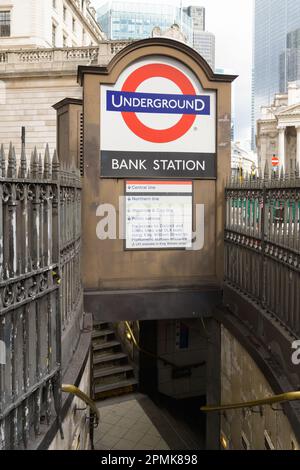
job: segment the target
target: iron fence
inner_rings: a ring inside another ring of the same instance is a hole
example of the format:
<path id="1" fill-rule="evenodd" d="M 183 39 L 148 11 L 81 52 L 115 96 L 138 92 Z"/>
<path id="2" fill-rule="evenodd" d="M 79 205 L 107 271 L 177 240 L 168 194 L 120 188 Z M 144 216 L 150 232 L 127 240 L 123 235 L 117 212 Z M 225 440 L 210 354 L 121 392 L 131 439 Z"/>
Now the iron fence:
<path id="1" fill-rule="evenodd" d="M 77 170 L 61 169 L 55 152 L 51 162 L 48 145 L 43 159 L 35 150 L 28 165 L 23 145 L 18 166 L 14 148 L 10 146 L 7 160 L 2 146 L 0 150 L 0 340 L 5 346 L 5 357 L 0 366 L 0 449 L 15 449 L 31 447 L 33 442 L 46 432 L 53 419 L 60 425 L 61 393 L 61 342 L 62 332 L 78 308 L 82 308 L 82 290 L 80 280 L 80 226 L 81 196 L 80 176 Z"/>
<path id="2" fill-rule="evenodd" d="M 242 180 L 237 176 L 228 183 L 225 191 L 226 201 L 225 254 L 225 281 L 240 290 L 268 311 L 288 329 L 293 336 L 300 338 L 300 186 L 299 167 L 295 168 L 285 174 L 281 172 L 270 172 L 267 165 L 263 174 L 258 177 L 247 176 Z"/>

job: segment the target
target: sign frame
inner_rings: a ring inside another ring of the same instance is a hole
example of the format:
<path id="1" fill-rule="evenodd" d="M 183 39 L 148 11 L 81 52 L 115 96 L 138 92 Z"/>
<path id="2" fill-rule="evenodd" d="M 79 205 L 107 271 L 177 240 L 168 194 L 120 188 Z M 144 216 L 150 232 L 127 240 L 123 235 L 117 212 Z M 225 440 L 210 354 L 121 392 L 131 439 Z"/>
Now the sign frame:
<path id="1" fill-rule="evenodd" d="M 164 253 L 171 252 L 183 252 L 188 251 L 187 248 L 182 247 L 178 248 L 174 247 L 166 248 L 127 248 L 126 243 L 126 197 L 128 193 L 126 193 L 126 187 L 127 181 L 131 179 L 129 178 L 124 179 L 123 186 L 125 205 L 124 209 L 123 224 L 123 232 L 125 235 L 123 242 L 123 248 L 124 252 L 166 252 Z M 187 182 L 192 183 L 192 219 L 191 223 L 192 227 L 192 232 L 194 232 L 195 213 L 194 208 L 194 199 L 195 195 L 194 186 L 194 179 L 187 180 L 186 178 L 182 180 Z M 175 179 L 161 178 L 156 178 L 152 180 L 156 180 L 160 182 L 165 181 L 167 184 L 171 181 L 179 181 L 179 179 L 173 178 Z M 150 179 L 142 178 L 144 179 L 137 178 L 141 184 L 149 180 Z"/>
<path id="2" fill-rule="evenodd" d="M 102 115 L 102 111 L 100 108 L 100 147 L 99 151 L 100 169 L 100 173 L 99 178 L 109 180 L 135 179 L 142 180 L 146 179 L 161 180 L 167 179 L 174 180 L 192 180 L 216 181 L 218 178 L 218 168 L 219 150 L 218 146 L 219 138 L 219 90 L 212 87 L 205 87 L 198 76 L 195 74 L 195 78 L 199 81 L 200 85 L 204 92 L 215 94 L 214 102 L 215 123 L 214 142 L 214 153 L 190 153 L 191 159 L 197 162 L 197 160 L 201 160 L 201 155 L 203 155 L 203 159 L 213 159 L 211 167 L 208 171 L 209 173 L 213 173 L 213 175 L 203 176 L 201 174 L 195 175 L 196 170 L 189 170 L 194 174 L 190 175 L 168 175 L 166 169 L 166 174 L 162 175 L 157 175 L 152 173 L 140 175 L 127 173 L 121 174 L 113 174 L 113 170 L 104 172 L 104 154 L 109 152 L 118 154 L 118 151 L 108 151 L 101 148 L 101 136 L 102 128 L 101 123 Z M 181 159 L 189 161 L 187 157 L 189 152 L 184 153 L 180 152 L 177 153 L 172 151 L 160 152 L 136 151 L 136 157 L 140 156 L 140 160 L 143 160 L 143 155 L 149 158 L 149 154 L 152 153 L 154 161 L 156 156 L 159 159 L 178 160 L 181 153 L 182 155 Z M 106 85 L 109 83 L 105 82 L 100 84 L 100 98 L 101 96 L 101 87 Z M 155 56 L 164 56 L 164 54 L 152 54 Z M 109 84 L 116 85 L 117 80 Z M 127 154 L 134 153 L 134 151 L 128 151 Z M 151 55 L 146 58 L 150 59 L 152 55 Z M 185 170 L 178 170 L 179 173 Z M 131 160 L 129 156 L 127 161 Z"/>

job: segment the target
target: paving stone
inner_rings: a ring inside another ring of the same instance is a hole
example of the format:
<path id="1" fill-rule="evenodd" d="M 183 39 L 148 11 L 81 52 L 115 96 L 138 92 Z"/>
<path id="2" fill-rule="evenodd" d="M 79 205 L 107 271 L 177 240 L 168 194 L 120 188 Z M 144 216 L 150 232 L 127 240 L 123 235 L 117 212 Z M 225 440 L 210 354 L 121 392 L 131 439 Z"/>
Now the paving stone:
<path id="1" fill-rule="evenodd" d="M 130 440 L 129 440 L 122 438 L 113 448 L 113 450 L 132 450 L 134 449 L 134 445 L 136 445 L 136 443 Z"/>
<path id="2" fill-rule="evenodd" d="M 117 425 L 112 427 L 110 431 L 107 434 L 107 436 L 112 436 L 122 438 L 127 432 L 128 434 L 128 427 L 124 426 L 119 426 L 119 424 Z"/>
<path id="3" fill-rule="evenodd" d="M 115 444 L 120 440 L 120 438 L 115 436 L 110 436 L 106 435 L 96 444 L 102 446 L 106 449 L 112 449 Z"/>
<path id="4" fill-rule="evenodd" d="M 160 437 L 154 436 L 148 433 L 146 433 L 138 443 L 139 444 L 147 446 L 154 448 L 157 446 L 160 440 Z"/>

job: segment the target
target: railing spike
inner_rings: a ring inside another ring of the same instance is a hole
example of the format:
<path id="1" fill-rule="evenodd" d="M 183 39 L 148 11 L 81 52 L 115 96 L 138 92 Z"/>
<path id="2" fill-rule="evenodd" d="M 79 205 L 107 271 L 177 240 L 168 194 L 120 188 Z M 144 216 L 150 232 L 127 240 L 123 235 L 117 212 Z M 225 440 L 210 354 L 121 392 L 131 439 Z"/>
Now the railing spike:
<path id="1" fill-rule="evenodd" d="M 23 143 L 22 142 L 21 157 L 19 169 L 19 174 L 20 178 L 26 178 L 27 170 L 27 162 L 26 157 L 25 144 Z"/>
<path id="2" fill-rule="evenodd" d="M 58 158 L 58 156 L 56 150 L 54 150 L 52 162 L 52 171 L 53 179 L 56 179 L 57 181 L 59 173 L 60 165 Z"/>
<path id="3" fill-rule="evenodd" d="M 15 150 L 12 144 L 12 142 L 10 142 L 8 159 L 7 176 L 8 178 L 12 178 L 16 177 L 16 157 Z"/>
<path id="4" fill-rule="evenodd" d="M 39 153 L 38 166 L 38 178 L 41 179 L 43 178 L 43 169 L 42 158 L 41 153 Z"/>
<path id="5" fill-rule="evenodd" d="M 32 150 L 30 159 L 29 172 L 31 177 L 33 173 L 33 169 L 34 163 L 33 165 L 34 157 L 34 153 Z"/>
<path id="6" fill-rule="evenodd" d="M 1 144 L 0 151 L 0 175 L 1 177 L 5 177 L 5 155 L 4 146 L 5 145 Z"/>
<path id="7" fill-rule="evenodd" d="M 50 154 L 49 147 L 48 143 L 47 143 L 45 151 L 44 162 L 44 179 L 49 179 L 50 177 Z"/>
<path id="8" fill-rule="evenodd" d="M 35 180 L 38 176 L 38 170 L 39 164 L 38 159 L 38 155 L 36 145 L 33 152 L 32 161 L 32 167 L 31 171 L 32 175 L 31 175 Z"/>

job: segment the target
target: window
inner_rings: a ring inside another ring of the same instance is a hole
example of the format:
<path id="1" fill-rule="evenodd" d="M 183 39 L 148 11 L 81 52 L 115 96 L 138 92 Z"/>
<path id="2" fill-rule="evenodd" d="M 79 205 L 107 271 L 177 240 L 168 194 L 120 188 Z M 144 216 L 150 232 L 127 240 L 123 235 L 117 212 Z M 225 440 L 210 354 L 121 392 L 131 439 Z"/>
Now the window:
<path id="1" fill-rule="evenodd" d="M 52 24 L 52 46 L 55 47 L 56 47 L 56 29 L 57 29 L 55 24 Z"/>
<path id="2" fill-rule="evenodd" d="M 67 10 L 66 6 L 63 6 L 63 21 L 66 22 L 67 18 Z"/>
<path id="3" fill-rule="evenodd" d="M 11 15 L 10 11 L 0 11 L 0 37 L 3 37 L 10 36 L 11 32 Z"/>
<path id="4" fill-rule="evenodd" d="M 74 17 L 72 19 L 72 29 L 74 33 L 75 31 L 76 25 L 76 21 Z"/>
<path id="5" fill-rule="evenodd" d="M 56 0 L 52 0 L 53 8 L 56 9 L 57 3 L 56 5 Z"/>
<path id="6" fill-rule="evenodd" d="M 63 47 L 67 47 L 67 36 L 65 35 L 63 35 Z"/>

